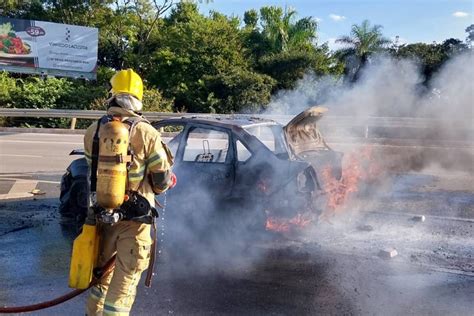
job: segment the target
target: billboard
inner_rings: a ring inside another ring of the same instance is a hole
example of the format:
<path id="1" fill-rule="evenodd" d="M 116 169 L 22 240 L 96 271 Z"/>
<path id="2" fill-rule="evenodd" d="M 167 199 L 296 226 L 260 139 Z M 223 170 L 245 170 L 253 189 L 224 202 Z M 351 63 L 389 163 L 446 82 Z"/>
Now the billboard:
<path id="1" fill-rule="evenodd" d="M 98 44 L 98 29 L 80 26 L 38 21 L 14 19 L 0 17 L 0 70 L 5 70 L 11 72 L 38 74 L 79 78 L 96 79 Z"/>

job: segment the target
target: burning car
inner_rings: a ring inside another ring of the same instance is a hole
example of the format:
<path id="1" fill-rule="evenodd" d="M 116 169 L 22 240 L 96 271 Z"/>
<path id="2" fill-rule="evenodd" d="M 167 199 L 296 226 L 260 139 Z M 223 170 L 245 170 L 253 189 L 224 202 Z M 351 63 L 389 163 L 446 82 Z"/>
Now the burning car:
<path id="1" fill-rule="evenodd" d="M 331 172 L 334 178 L 340 178 L 342 153 L 332 150 L 325 142 L 317 126 L 317 122 L 327 109 L 320 107 L 313 107 L 297 115 L 285 126 L 271 120 L 236 116 L 209 118 L 192 117 L 172 118 L 152 123 L 162 134 L 175 158 L 174 171 L 178 179 L 178 185 L 167 193 L 167 208 L 172 210 L 169 216 L 175 216 L 185 209 L 200 212 L 204 209 L 218 211 L 208 218 L 225 217 L 236 219 L 232 214 L 240 218 L 250 219 L 249 223 L 258 227 L 265 227 L 269 216 L 291 218 L 299 214 L 312 214 L 315 218 L 322 211 L 324 196 L 323 183 L 320 174 L 323 169 Z M 71 201 L 78 198 L 73 194 L 74 180 L 69 185 L 62 185 L 61 196 L 69 199 L 61 199 L 62 210 L 68 209 L 64 205 L 72 205 Z M 67 173 L 63 179 L 63 183 L 68 180 Z M 62 190 L 71 191 L 67 194 Z"/>

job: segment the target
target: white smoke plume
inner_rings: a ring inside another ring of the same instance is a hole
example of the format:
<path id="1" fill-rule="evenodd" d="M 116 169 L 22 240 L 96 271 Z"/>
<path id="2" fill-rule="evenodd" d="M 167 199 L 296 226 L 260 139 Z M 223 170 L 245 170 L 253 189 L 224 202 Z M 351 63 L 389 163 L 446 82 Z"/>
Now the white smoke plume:
<path id="1" fill-rule="evenodd" d="M 410 304 L 408 309 L 403 303 L 412 300 L 418 302 L 419 298 L 432 297 L 431 289 L 436 287 L 435 282 L 439 282 L 444 288 L 448 283 L 443 275 L 433 278 L 422 276 L 415 281 L 413 265 L 424 265 L 423 260 L 429 260 L 430 264 L 445 264 L 446 257 L 437 254 L 437 247 L 443 243 L 447 249 L 454 249 L 451 257 L 462 263 L 461 254 L 471 244 L 468 237 L 464 240 L 447 236 L 443 228 L 444 220 L 435 221 L 429 217 L 437 211 L 439 215 L 458 217 L 471 208 L 468 201 L 453 205 L 453 201 L 459 196 L 452 187 L 446 193 L 434 183 L 442 178 L 452 179 L 455 170 L 463 175 L 456 178 L 472 184 L 474 177 L 474 140 L 473 53 L 468 53 L 452 59 L 435 75 L 427 86 L 422 84 L 424 79 L 416 62 L 408 60 L 397 60 L 384 56 L 374 58 L 357 83 L 351 86 L 330 78 L 317 78 L 309 74 L 299 83 L 297 89 L 281 93 L 272 103 L 270 112 L 293 114 L 317 104 L 329 107 L 329 115 L 352 117 L 347 126 L 337 126 L 350 132 L 353 125 L 364 124 L 367 117 L 412 117 L 428 122 L 426 127 L 418 128 L 393 128 L 390 136 L 404 136 L 411 146 L 373 146 L 377 153 L 371 163 L 380 164 L 386 173 L 371 183 L 359 183 L 358 192 L 354 192 L 346 202 L 329 220 L 310 227 L 305 236 L 306 240 L 317 242 L 326 256 L 333 254 L 352 254 L 348 256 L 339 255 L 327 273 L 332 276 L 333 284 L 352 303 L 357 314 L 381 314 L 385 315 L 418 314 L 426 312 L 416 311 L 418 304 Z M 357 152 L 363 142 L 342 136 L 334 143 L 329 144 L 340 150 Z M 380 249 L 397 248 L 399 255 L 388 264 L 376 256 Z M 446 304 L 448 313 L 461 314 L 469 308 L 470 303 L 463 302 L 454 306 Z M 426 212 L 429 223 L 417 226 L 409 217 L 420 212 Z M 443 303 L 429 303 L 424 306 L 428 309 Z M 336 133 L 325 129 L 324 123 L 321 130 L 331 135 Z M 462 231 L 462 225 L 455 224 L 455 231 Z M 413 291 L 408 285 L 416 282 L 417 286 Z M 379 277 L 386 273 L 391 277 Z M 428 188 L 435 188 L 432 193 Z"/>
<path id="2" fill-rule="evenodd" d="M 446 63 L 427 85 L 423 84 L 424 78 L 416 61 L 404 59 L 399 60 L 383 55 L 375 56 L 362 72 L 360 80 L 353 84 L 345 84 L 343 80 L 331 77 L 319 77 L 309 74 L 302 79 L 294 90 L 281 92 L 275 96 L 267 110 L 267 114 L 296 114 L 314 105 L 322 105 L 329 108 L 328 116 L 344 116 L 349 118 L 347 126 L 325 127 L 325 119 L 321 120 L 322 135 L 342 137 L 347 144 L 349 137 L 363 137 L 363 128 L 369 117 L 396 117 L 421 119 L 424 123 L 423 128 L 409 127 L 376 128 L 371 131 L 372 137 L 410 140 L 417 149 L 396 162 L 390 152 L 391 164 L 397 164 L 405 170 L 412 168 L 418 170 L 430 165 L 438 159 L 440 164 L 447 168 L 455 167 L 473 169 L 471 162 L 473 158 L 472 148 L 461 150 L 459 155 L 445 156 L 450 154 L 445 150 L 441 156 L 432 149 L 420 148 L 435 141 L 463 142 L 474 142 L 473 88 L 473 76 L 474 55 L 469 52 L 455 57 Z M 407 169 L 405 165 L 413 165 Z"/>
<path id="3" fill-rule="evenodd" d="M 363 71 L 360 80 L 353 86 L 346 85 L 339 79 L 331 77 L 318 77 L 308 74 L 299 82 L 296 89 L 278 93 L 269 106 L 267 113 L 284 114 L 295 114 L 315 104 L 323 104 L 330 108 L 330 114 L 337 115 L 352 115 L 357 117 L 374 116 L 421 117 L 449 119 L 456 118 L 473 119 L 473 86 L 474 82 L 473 72 L 474 58 L 472 53 L 466 53 L 450 60 L 431 81 L 428 89 L 422 85 L 424 79 L 416 62 L 404 59 L 399 60 L 384 56 L 375 57 L 372 61 Z"/>

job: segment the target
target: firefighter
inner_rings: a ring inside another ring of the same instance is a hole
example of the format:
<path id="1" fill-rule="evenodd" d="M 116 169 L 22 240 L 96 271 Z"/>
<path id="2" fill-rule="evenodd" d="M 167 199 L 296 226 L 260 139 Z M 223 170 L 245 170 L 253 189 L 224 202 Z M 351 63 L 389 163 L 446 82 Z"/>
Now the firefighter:
<path id="1" fill-rule="evenodd" d="M 101 146 L 99 157 L 94 152 L 94 137 L 98 137 L 104 144 L 109 141 L 100 139 L 101 133 L 106 134 L 104 119 L 91 125 L 87 130 L 84 139 L 85 155 L 90 167 L 94 171 L 94 159 L 98 159 L 97 178 L 97 202 L 102 193 L 102 200 L 107 199 L 111 192 L 104 195 L 103 190 L 116 190 L 111 193 L 122 197 L 122 206 L 115 210 L 105 209 L 95 204 L 93 195 L 86 222 L 97 221 L 100 242 L 97 266 L 102 266 L 116 253 L 115 267 L 112 273 L 91 289 L 86 306 L 86 315 L 128 315 L 135 299 L 136 289 L 142 273 L 148 266 L 152 242 L 151 229 L 153 217 L 157 215 L 155 208 L 155 194 L 162 193 L 176 184 L 176 176 L 171 172 L 172 157 L 167 148 L 161 141 L 160 133 L 147 122 L 141 115 L 143 91 L 143 84 L 140 76 L 131 69 L 118 71 L 111 79 L 111 94 L 107 102 L 108 121 L 117 121 L 127 127 L 129 133 L 119 134 L 128 136 L 129 159 L 122 159 L 128 166 L 124 180 L 126 184 L 122 185 L 119 171 L 107 170 L 107 165 L 111 161 L 102 157 L 103 150 Z M 115 143 L 125 143 L 126 139 L 119 140 Z M 118 161 L 111 164 L 118 166 Z M 91 180 L 95 176 L 91 173 Z"/>

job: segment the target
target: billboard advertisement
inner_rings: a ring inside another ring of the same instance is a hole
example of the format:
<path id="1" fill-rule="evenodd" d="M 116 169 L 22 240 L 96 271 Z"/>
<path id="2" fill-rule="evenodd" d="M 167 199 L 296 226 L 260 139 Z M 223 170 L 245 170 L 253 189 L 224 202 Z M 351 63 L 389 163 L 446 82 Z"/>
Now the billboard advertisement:
<path id="1" fill-rule="evenodd" d="M 80 26 L 38 21 L 14 19 L 0 17 L 0 70 L 5 70 L 11 72 L 28 73 L 79 78 L 96 79 L 98 44 L 98 29 Z"/>

